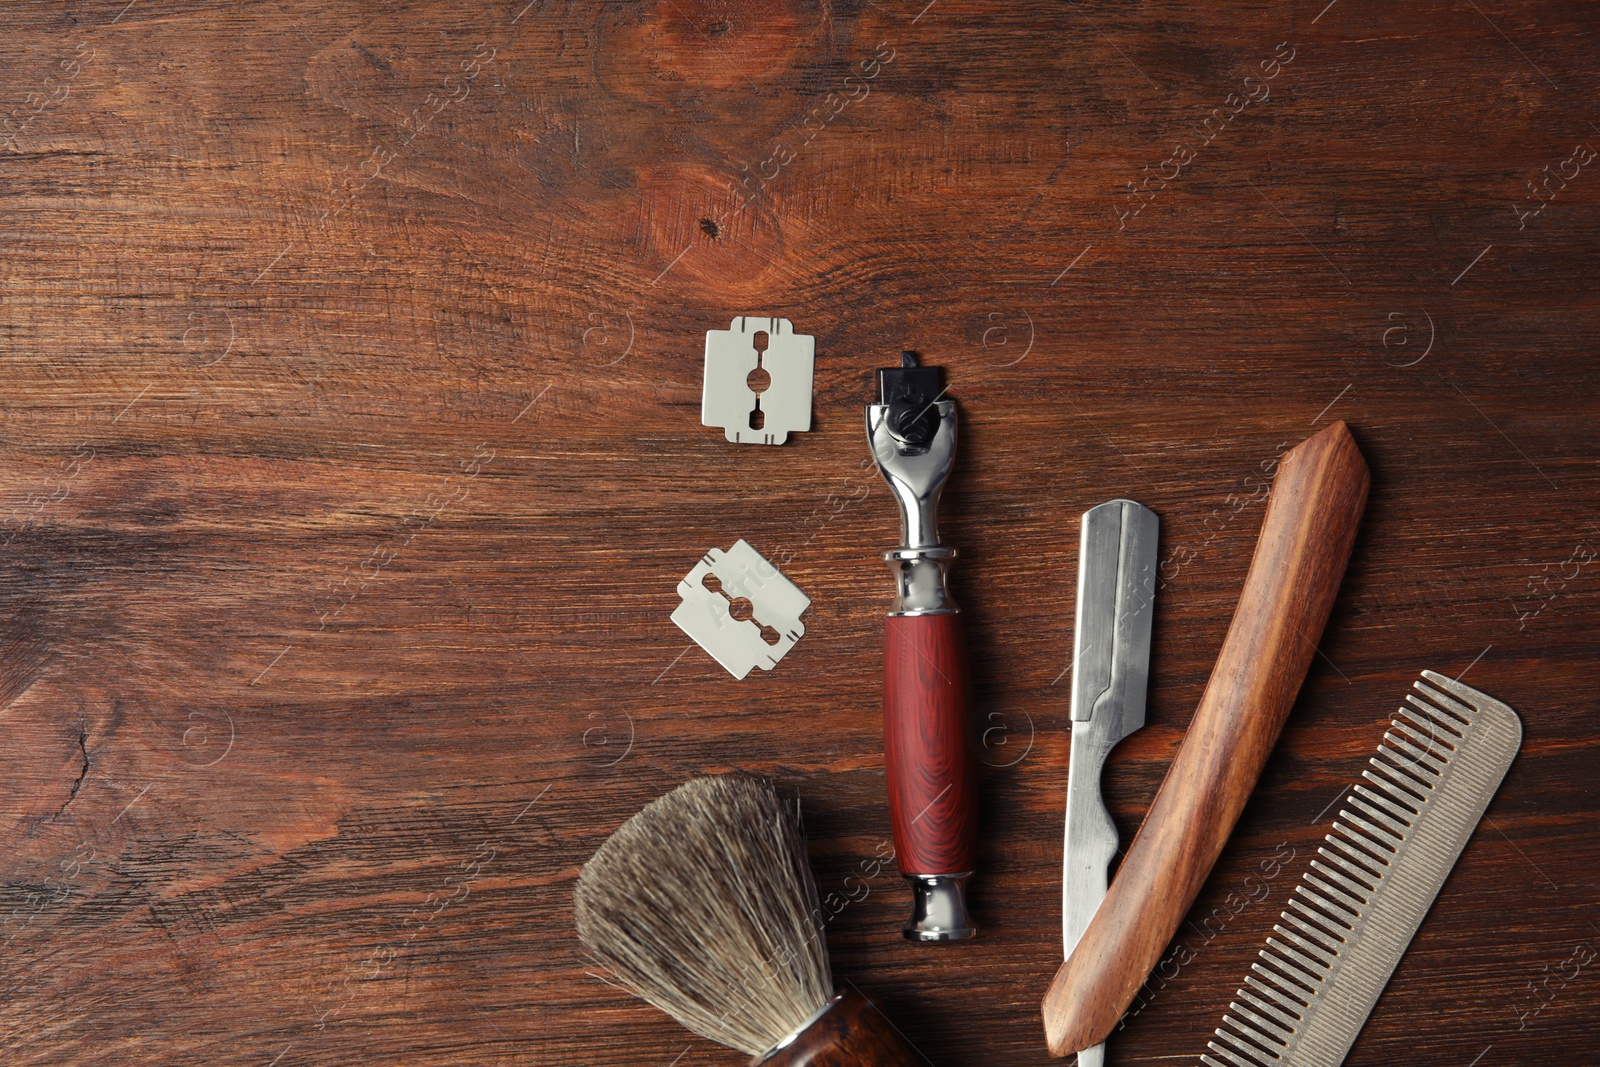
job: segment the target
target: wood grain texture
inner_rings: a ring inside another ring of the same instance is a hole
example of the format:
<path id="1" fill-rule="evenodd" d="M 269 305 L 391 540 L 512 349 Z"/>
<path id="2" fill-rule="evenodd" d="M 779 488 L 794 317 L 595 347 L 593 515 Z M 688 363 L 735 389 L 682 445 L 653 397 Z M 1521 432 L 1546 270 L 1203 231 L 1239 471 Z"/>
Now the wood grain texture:
<path id="1" fill-rule="evenodd" d="M 1336 422 L 1283 454 L 1273 479 L 1253 557 L 1221 651 L 1182 744 L 1105 897 L 1073 951 L 1052 980 L 1043 1001 L 1044 1026 L 1052 1055 L 1063 1056 L 1103 1042 L 1161 959 L 1226 844 L 1296 700 L 1331 611 L 1353 547 L 1371 483 L 1368 468 L 1344 422 Z"/>
<path id="2" fill-rule="evenodd" d="M 846 990 L 828 1010 L 784 1049 L 750 1061 L 752 1066 L 771 1067 L 918 1067 L 926 1062 L 884 1014 L 856 990 Z"/>
<path id="3" fill-rule="evenodd" d="M 888 616 L 885 621 L 883 726 L 886 782 L 897 864 L 903 875 L 959 874 L 977 869 L 977 780 L 967 650 L 961 613 L 916 616 Z"/>
<path id="4" fill-rule="evenodd" d="M 1347 1062 L 1552 1067 L 1600 1059 L 1600 971 L 1576 947 L 1599 949 L 1600 573 L 1600 172 L 1576 146 L 1600 147 L 1597 13 L 1576 0 L 1205 2 L 582 2 L 77 0 L 0 9 L 0 714 L 0 1059 L 8 1064 L 191 1067 L 742 1064 L 596 978 L 572 931 L 571 891 L 580 865 L 631 813 L 693 776 L 731 771 L 770 776 L 802 798 L 836 977 L 866 990 L 939 1067 L 1047 1064 L 1038 1000 L 1056 968 L 1078 515 L 1101 500 L 1130 496 L 1159 513 L 1163 542 L 1147 725 L 1111 754 L 1103 785 L 1122 840 L 1130 842 L 1184 736 L 1239 596 L 1275 455 L 1335 418 L 1347 420 L 1373 472 L 1373 493 L 1339 601 L 1278 747 L 1189 917 L 1107 1048 L 1113 1067 L 1168 1067 L 1197 1057 L 1397 700 L 1423 667 L 1456 676 L 1517 708 L 1527 729 L 1523 750 Z M 893 865 L 880 714 L 885 575 L 897 517 L 861 439 L 873 371 L 909 347 L 945 368 L 961 408 L 961 456 L 940 508 L 967 630 L 980 751 L 977 940 L 947 947 L 905 944 L 906 890 Z M 698 422 L 704 335 L 742 313 L 786 316 L 817 341 L 813 429 L 780 448 L 735 447 Z M 708 549 L 745 537 L 812 598 L 804 637 L 776 668 L 736 682 L 670 623 L 676 584 Z"/>

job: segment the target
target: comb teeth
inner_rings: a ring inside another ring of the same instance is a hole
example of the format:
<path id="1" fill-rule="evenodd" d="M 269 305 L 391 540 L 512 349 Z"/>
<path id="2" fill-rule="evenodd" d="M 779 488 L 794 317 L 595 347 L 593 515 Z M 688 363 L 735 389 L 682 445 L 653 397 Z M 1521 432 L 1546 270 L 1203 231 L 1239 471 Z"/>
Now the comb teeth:
<path id="1" fill-rule="evenodd" d="M 1345 796 L 1333 825 L 1288 902 L 1199 1062 L 1207 1067 L 1339 1067 L 1516 754 L 1521 738 L 1521 722 L 1509 707 L 1452 679 L 1425 670 L 1395 715 L 1362 777 Z"/>

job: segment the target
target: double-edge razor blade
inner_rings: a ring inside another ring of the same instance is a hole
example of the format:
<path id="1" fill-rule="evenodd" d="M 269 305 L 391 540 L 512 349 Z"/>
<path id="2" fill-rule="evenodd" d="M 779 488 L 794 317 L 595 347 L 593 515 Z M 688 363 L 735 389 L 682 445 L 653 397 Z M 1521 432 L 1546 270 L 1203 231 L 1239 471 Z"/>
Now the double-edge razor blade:
<path id="1" fill-rule="evenodd" d="M 726 551 L 716 547 L 707 553 L 677 586 L 681 601 L 670 617 L 673 622 L 738 679 L 742 679 L 755 667 L 770 671 L 806 632 L 800 617 L 810 606 L 810 599 L 742 538 Z M 734 615 L 735 603 L 748 601 L 751 617 L 741 619 Z"/>
<path id="2" fill-rule="evenodd" d="M 815 337 L 796 333 L 792 322 L 784 318 L 747 316 L 735 317 L 729 329 L 708 331 L 706 335 L 702 406 L 702 425 L 724 428 L 726 440 L 733 443 L 783 445 L 790 433 L 810 431 L 815 349 Z M 750 387 L 749 376 L 759 368 L 767 373 L 769 385 L 759 394 Z"/>

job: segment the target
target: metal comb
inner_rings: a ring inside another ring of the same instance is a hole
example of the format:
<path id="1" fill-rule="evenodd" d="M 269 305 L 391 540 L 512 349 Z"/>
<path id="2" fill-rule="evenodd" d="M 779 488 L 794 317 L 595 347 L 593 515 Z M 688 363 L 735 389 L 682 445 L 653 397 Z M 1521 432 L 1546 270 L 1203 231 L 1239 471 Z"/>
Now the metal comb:
<path id="1" fill-rule="evenodd" d="M 1423 671 L 1389 726 L 1360 783 L 1356 784 L 1279 920 L 1215 1034 L 1200 1062 L 1212 1067 L 1339 1067 L 1516 755 L 1522 735 L 1521 721 L 1509 706 L 1436 672 Z"/>

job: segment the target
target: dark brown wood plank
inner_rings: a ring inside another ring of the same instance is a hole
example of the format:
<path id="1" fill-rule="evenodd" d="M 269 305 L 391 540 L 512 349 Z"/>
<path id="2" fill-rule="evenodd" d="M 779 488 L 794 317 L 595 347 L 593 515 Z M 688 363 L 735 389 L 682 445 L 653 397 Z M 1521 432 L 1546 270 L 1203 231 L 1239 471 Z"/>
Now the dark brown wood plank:
<path id="1" fill-rule="evenodd" d="M 767 774 L 803 796 L 837 975 L 875 996 L 934 1063 L 1046 1063 L 1038 1000 L 1055 969 L 1077 515 L 1109 497 L 1132 496 L 1161 515 L 1166 582 L 1157 604 L 1149 725 L 1113 754 L 1105 785 L 1125 842 L 1148 807 L 1205 686 L 1255 544 L 1263 463 L 1335 417 L 1347 421 L 1373 471 L 1372 496 L 1338 604 L 1276 752 L 1175 948 L 1110 1047 L 1111 1064 L 1194 1062 L 1324 828 L 1318 816 L 1360 769 L 1403 690 L 1423 667 L 1460 674 L 1523 714 L 1525 748 L 1348 1061 L 1567 1065 L 1599 1053 L 1598 916 L 1599 550 L 1600 163 L 1567 163 L 1598 147 L 1594 11 L 1570 0 L 1389 6 L 1366 3 L 702 3 L 166 3 L 89 0 L 9 6 L 0 16 L 0 780 L 0 913 L 7 1063 L 252 1064 L 739 1063 L 591 975 L 571 928 L 571 887 L 580 863 L 631 812 L 690 776 L 731 771 Z M 985 751 L 976 942 L 939 948 L 902 942 L 907 893 L 881 858 L 889 833 L 878 704 L 893 504 L 863 463 L 868 373 L 909 346 L 944 366 L 963 413 L 963 457 L 945 500 Z M 785 315 L 818 340 L 814 430 L 777 449 L 731 446 L 698 419 L 703 333 L 744 312 Z M 677 581 L 704 551 L 744 537 L 812 597 L 806 635 L 776 670 L 735 682 L 669 622 Z M 1266 894 L 1217 928 L 1214 910 L 1278 861 Z M 1257 97 L 1205 145 L 1205 116 Z"/>

